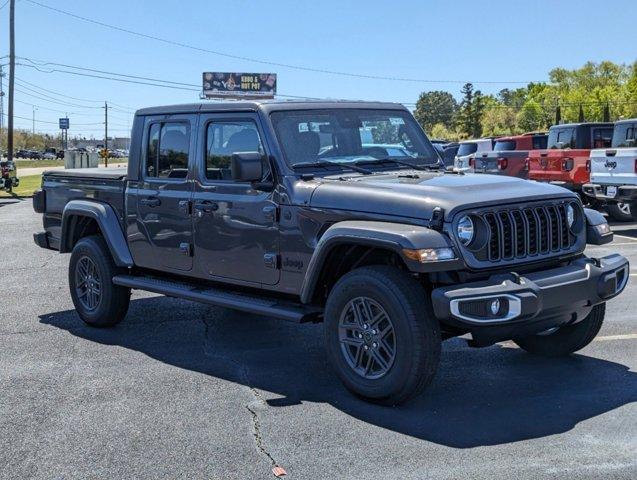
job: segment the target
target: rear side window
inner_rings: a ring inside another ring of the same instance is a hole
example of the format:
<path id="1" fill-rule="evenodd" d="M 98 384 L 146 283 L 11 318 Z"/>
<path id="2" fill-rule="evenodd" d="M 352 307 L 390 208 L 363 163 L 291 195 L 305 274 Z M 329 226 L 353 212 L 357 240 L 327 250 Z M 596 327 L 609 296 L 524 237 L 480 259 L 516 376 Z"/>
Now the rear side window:
<path id="1" fill-rule="evenodd" d="M 476 143 L 461 143 L 457 153 L 458 156 L 464 156 L 472 154 L 476 152 L 478 147 Z"/>
<path id="2" fill-rule="evenodd" d="M 612 147 L 616 148 L 633 147 L 637 146 L 637 139 L 636 135 L 637 131 L 637 123 L 632 124 L 628 123 L 619 124 L 615 127 L 613 135 L 612 143 Z"/>
<path id="3" fill-rule="evenodd" d="M 532 137 L 532 148 L 535 150 L 541 149 L 545 149 L 547 148 L 548 140 L 548 135 L 537 135 Z"/>
<path id="4" fill-rule="evenodd" d="M 151 124 L 148 137 L 147 154 L 145 171 L 148 178 L 166 178 L 175 179 L 186 178 L 188 169 L 188 163 L 190 136 L 190 132 L 189 125 L 185 123 L 169 122 Z"/>
<path id="5" fill-rule="evenodd" d="M 548 142 L 548 148 L 552 149 L 571 148 L 575 148 L 575 128 L 560 128 L 558 129 L 554 129 L 549 133 Z"/>
<path id="6" fill-rule="evenodd" d="M 494 151 L 511 151 L 516 150 L 516 142 L 513 140 L 497 140 L 495 143 L 494 147 Z"/>
<path id="7" fill-rule="evenodd" d="M 611 128 L 594 128 L 593 131 L 593 139 L 592 148 L 608 148 L 612 145 L 613 129 Z"/>

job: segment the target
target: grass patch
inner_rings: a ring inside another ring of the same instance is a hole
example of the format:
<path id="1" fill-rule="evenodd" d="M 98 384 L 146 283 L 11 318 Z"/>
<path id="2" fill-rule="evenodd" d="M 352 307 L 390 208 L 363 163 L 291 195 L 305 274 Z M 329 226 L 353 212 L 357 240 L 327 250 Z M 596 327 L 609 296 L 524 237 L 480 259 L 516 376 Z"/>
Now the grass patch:
<path id="1" fill-rule="evenodd" d="M 42 175 L 31 175 L 29 176 L 19 177 L 20 183 L 18 187 L 14 188 L 11 193 L 7 192 L 4 190 L 0 190 L 0 198 L 4 198 L 23 197 L 32 196 L 34 191 L 41 187 Z"/>
<path id="2" fill-rule="evenodd" d="M 19 159 L 14 159 L 14 163 L 15 163 L 18 169 L 18 174 L 20 168 L 30 168 L 47 167 L 51 167 L 64 166 L 64 159 L 39 160 Z"/>

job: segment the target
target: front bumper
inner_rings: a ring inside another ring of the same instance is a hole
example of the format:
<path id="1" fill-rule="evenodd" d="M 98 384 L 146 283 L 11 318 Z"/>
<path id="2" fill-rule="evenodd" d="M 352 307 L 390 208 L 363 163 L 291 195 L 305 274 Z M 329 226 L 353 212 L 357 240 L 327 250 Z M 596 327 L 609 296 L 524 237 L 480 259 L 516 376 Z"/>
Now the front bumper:
<path id="1" fill-rule="evenodd" d="M 606 185 L 589 183 L 583 186 L 583 192 L 588 196 L 603 201 L 626 202 L 637 201 L 637 185 Z M 615 186 L 617 189 L 617 195 L 612 197 L 605 194 L 608 186 Z"/>
<path id="2" fill-rule="evenodd" d="M 442 323 L 472 334 L 474 342 L 480 345 L 487 345 L 503 340 L 539 333 L 558 326 L 583 320 L 594 306 L 617 296 L 625 287 L 629 278 L 629 263 L 625 257 L 615 254 L 600 259 L 580 258 L 566 266 L 519 276 L 514 273 L 495 275 L 485 281 L 438 288 L 432 291 L 434 313 Z"/>

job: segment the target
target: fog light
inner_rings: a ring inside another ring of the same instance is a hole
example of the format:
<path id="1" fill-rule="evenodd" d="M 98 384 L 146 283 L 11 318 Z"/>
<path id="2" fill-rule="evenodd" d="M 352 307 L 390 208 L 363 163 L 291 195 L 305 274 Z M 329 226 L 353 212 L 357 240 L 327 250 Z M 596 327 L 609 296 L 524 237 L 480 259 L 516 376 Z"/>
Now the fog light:
<path id="1" fill-rule="evenodd" d="M 403 249 L 403 254 L 409 259 L 423 263 L 453 260 L 457 258 L 452 248 L 432 248 L 430 249 L 421 249 L 417 250 L 413 249 Z"/>

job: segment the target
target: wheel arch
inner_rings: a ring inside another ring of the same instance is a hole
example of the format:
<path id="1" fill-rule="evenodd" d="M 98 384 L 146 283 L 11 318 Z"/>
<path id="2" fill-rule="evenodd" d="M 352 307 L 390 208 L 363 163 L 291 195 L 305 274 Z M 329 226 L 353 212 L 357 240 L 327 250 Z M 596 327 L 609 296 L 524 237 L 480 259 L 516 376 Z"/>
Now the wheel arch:
<path id="1" fill-rule="evenodd" d="M 421 226 L 383 222 L 357 221 L 345 221 L 334 224 L 326 230 L 318 242 L 309 263 L 301 289 L 300 298 L 303 303 L 311 303 L 325 295 L 341 276 L 357 267 L 375 264 L 388 264 L 412 272 L 425 272 L 428 266 L 405 257 L 403 249 L 415 250 L 426 248 L 436 248 L 451 247 L 449 240 L 440 232 Z M 456 267 L 449 262 L 449 269 Z"/>
<path id="2" fill-rule="evenodd" d="M 60 247 L 60 253 L 66 253 L 71 252 L 75 244 L 82 237 L 93 234 L 99 234 L 104 238 L 115 263 L 119 267 L 133 267 L 133 260 L 116 213 L 111 206 L 97 201 L 79 200 L 72 200 L 65 206 L 62 217 L 62 225 Z"/>

